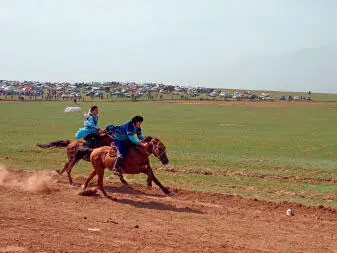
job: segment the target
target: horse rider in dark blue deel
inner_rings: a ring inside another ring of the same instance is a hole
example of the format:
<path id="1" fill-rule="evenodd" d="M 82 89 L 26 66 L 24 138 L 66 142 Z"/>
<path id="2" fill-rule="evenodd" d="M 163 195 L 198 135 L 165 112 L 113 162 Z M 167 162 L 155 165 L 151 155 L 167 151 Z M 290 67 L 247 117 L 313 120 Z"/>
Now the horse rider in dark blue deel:
<path id="1" fill-rule="evenodd" d="M 120 168 L 121 162 L 123 158 L 125 158 L 128 152 L 128 148 L 134 145 L 141 146 L 146 148 L 147 144 L 143 142 L 144 138 L 142 134 L 141 125 L 143 121 L 143 116 L 134 116 L 131 121 L 125 124 L 120 126 L 116 126 L 110 125 L 106 128 L 107 132 L 114 131 L 114 143 L 118 150 L 118 155 L 114 165 L 113 172 L 115 175 L 122 176 Z M 133 135 L 137 134 L 138 139 Z"/>

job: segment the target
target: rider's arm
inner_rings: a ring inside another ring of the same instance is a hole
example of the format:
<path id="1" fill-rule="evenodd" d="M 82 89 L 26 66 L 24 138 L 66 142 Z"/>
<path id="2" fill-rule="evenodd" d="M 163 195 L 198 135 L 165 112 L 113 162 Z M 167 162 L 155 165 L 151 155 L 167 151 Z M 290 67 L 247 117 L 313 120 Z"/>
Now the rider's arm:
<path id="1" fill-rule="evenodd" d="M 140 140 L 144 140 L 144 135 L 143 137 L 141 128 L 138 128 L 137 131 L 137 135 Z"/>
<path id="2" fill-rule="evenodd" d="M 140 145 L 140 141 L 133 135 L 135 134 L 129 135 L 128 133 L 128 137 L 130 141 L 137 145 Z"/>
<path id="3" fill-rule="evenodd" d="M 130 141 L 137 145 L 140 145 L 140 141 L 134 136 L 136 128 L 135 130 L 135 128 L 133 124 L 129 124 L 126 133 L 127 131 L 127 135 Z"/>

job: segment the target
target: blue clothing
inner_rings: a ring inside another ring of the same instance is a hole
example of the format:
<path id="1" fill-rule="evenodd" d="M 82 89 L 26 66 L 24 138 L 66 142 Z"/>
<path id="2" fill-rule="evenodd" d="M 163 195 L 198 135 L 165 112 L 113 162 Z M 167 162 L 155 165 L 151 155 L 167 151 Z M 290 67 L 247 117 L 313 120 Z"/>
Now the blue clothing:
<path id="1" fill-rule="evenodd" d="M 119 157 L 122 159 L 125 158 L 128 153 L 128 149 L 133 145 L 135 144 L 133 143 L 128 139 L 123 141 L 117 140 L 115 138 L 114 143 L 118 150 L 119 151 L 118 156 Z"/>
<path id="2" fill-rule="evenodd" d="M 144 137 L 143 137 L 141 128 L 137 128 L 131 121 L 123 125 L 119 126 L 110 125 L 106 127 L 107 132 L 114 132 L 114 142 L 119 152 L 119 157 L 123 159 L 127 154 L 128 152 L 129 147 L 133 145 L 140 145 L 140 141 L 133 135 L 137 134 L 137 136 L 140 140 L 144 140 Z"/>
<path id="3" fill-rule="evenodd" d="M 109 134 L 113 134 L 114 133 L 114 129 L 115 127 L 112 123 L 110 126 L 109 124 L 106 128 L 107 133 Z"/>
<path id="4" fill-rule="evenodd" d="M 131 121 L 121 126 L 114 126 L 113 128 L 114 136 L 115 140 L 122 141 L 129 140 L 133 143 L 137 145 L 141 144 L 139 140 L 144 140 L 144 137 L 142 136 L 142 132 L 141 128 L 137 128 Z M 137 134 L 138 139 L 133 135 Z"/>
<path id="5" fill-rule="evenodd" d="M 97 116 L 90 114 L 89 115 L 86 121 L 84 121 L 84 128 L 80 128 L 75 135 L 76 138 L 78 139 L 85 138 L 87 135 L 92 134 L 97 132 L 98 126 L 97 128 L 98 120 L 98 116 Z"/>

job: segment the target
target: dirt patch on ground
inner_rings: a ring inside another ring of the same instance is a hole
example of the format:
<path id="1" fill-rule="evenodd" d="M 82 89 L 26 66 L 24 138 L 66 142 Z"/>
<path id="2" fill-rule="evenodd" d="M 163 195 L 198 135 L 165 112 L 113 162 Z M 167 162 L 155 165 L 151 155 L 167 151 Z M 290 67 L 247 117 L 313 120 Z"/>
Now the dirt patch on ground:
<path id="1" fill-rule="evenodd" d="M 118 201 L 113 201 L 100 196 L 86 197 L 77 195 L 79 187 L 68 186 L 66 177 L 62 177 L 56 185 L 58 191 L 34 193 L 18 187 L 0 186 L 0 252 L 229 252 L 260 252 L 264 251 L 281 252 L 334 252 L 337 246 L 335 225 L 337 221 L 337 214 L 334 209 L 309 207 L 291 203 L 273 203 L 228 195 L 204 193 L 175 189 L 176 193 L 173 197 L 167 197 L 157 188 L 149 189 L 141 185 L 133 185 L 129 188 L 117 183 L 105 182 L 106 190 Z M 31 173 L 20 171 L 10 171 L 11 175 L 20 178 L 30 178 Z M 293 210 L 294 216 L 286 216 L 287 209 Z"/>

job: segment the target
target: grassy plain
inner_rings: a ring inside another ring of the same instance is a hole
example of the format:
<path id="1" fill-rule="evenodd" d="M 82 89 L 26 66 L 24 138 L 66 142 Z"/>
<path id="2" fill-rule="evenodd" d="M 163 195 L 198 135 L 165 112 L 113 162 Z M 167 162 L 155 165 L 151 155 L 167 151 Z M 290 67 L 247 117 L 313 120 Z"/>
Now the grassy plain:
<path id="1" fill-rule="evenodd" d="M 158 161 L 151 158 L 157 175 L 165 185 L 180 188 L 234 194 L 274 201 L 293 201 L 305 204 L 337 207 L 337 188 L 333 180 L 337 178 L 337 161 L 336 157 L 337 143 L 336 125 L 337 121 L 337 103 L 282 103 L 278 102 L 232 103 L 213 104 L 209 103 L 193 104 L 177 104 L 148 102 L 122 103 L 97 102 L 100 109 L 99 127 L 103 128 L 109 124 L 123 124 L 135 114 L 144 115 L 143 134 L 158 137 L 166 144 L 170 161 L 169 168 L 175 168 L 178 172 L 171 172 L 163 169 Z M 42 150 L 35 146 L 37 142 L 43 143 L 59 139 L 72 139 L 78 128 L 82 127 L 84 118 L 82 113 L 64 113 L 65 106 L 74 105 L 69 102 L 0 102 L 0 163 L 19 168 L 52 170 L 62 167 L 66 160 L 65 149 Z M 91 168 L 89 163 L 82 161 L 73 171 L 74 175 L 86 175 Z M 145 175 L 126 175 L 127 181 L 145 183 Z M 80 102 L 79 106 L 86 112 L 91 103 Z M 115 178 L 108 171 L 106 177 Z"/>

